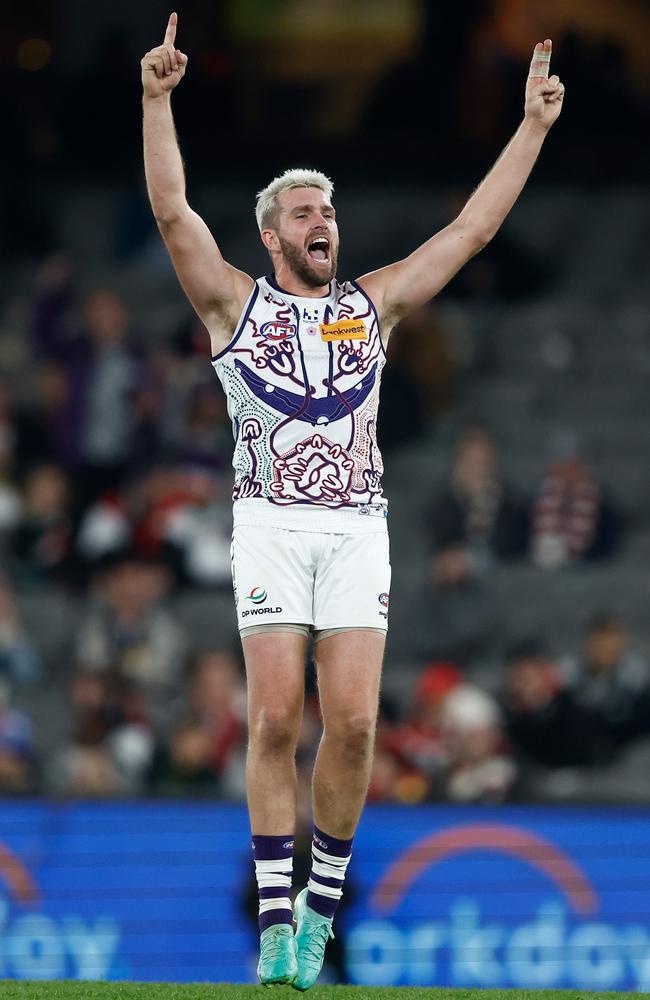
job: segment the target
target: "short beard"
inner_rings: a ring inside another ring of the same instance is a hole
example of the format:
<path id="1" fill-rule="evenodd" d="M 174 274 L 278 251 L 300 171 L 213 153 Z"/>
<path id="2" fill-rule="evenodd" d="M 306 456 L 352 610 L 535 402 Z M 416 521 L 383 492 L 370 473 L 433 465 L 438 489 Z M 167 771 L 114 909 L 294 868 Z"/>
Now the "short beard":
<path id="1" fill-rule="evenodd" d="M 277 234 L 283 255 L 294 275 L 310 288 L 319 288 L 333 279 L 337 271 L 338 253 L 330 246 L 331 257 L 329 269 L 325 278 L 309 265 L 305 260 L 300 250 Z"/>

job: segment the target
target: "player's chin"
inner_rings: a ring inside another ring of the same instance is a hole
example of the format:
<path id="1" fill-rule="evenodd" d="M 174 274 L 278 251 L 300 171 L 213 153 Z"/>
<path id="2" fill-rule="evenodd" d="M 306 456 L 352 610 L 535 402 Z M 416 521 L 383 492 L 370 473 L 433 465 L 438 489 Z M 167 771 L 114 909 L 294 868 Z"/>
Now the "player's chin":
<path id="1" fill-rule="evenodd" d="M 337 267 L 337 261 L 335 257 L 329 258 L 319 261 L 309 257 L 306 267 L 307 272 L 315 284 L 325 284 L 333 279 L 336 273 Z"/>

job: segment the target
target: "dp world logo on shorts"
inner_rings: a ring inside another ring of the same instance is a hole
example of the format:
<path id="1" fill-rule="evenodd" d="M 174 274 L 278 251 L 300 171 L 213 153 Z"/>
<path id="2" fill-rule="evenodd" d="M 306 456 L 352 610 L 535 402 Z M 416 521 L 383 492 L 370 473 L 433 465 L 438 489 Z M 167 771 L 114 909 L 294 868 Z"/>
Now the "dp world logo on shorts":
<path id="1" fill-rule="evenodd" d="M 629 843 L 616 845 L 621 829 L 604 819 L 601 824 L 562 828 L 572 853 L 531 827 L 493 823 L 454 825 L 411 843 L 396 853 L 378 878 L 372 873 L 367 913 L 352 926 L 346 942 L 349 981 L 372 985 L 450 985 L 460 987 L 536 989 L 566 987 L 588 990 L 650 990 L 650 930 L 648 892 L 640 888 L 630 909 L 629 887 L 638 872 L 640 828 L 631 834 Z M 594 877 L 582 866 L 587 863 Z"/>
<path id="2" fill-rule="evenodd" d="M 251 591 L 249 595 L 247 595 L 246 600 L 250 601 L 256 605 L 262 604 L 267 598 L 267 594 L 266 590 L 261 587 L 254 587 Z"/>
<path id="3" fill-rule="evenodd" d="M 283 609 L 279 606 L 273 607 L 267 605 L 263 607 L 268 597 L 267 591 L 263 587 L 255 586 L 245 598 L 245 601 L 250 602 L 252 606 L 241 611 L 241 618 L 244 619 L 251 616 L 268 615 L 273 615 L 281 613 Z"/>

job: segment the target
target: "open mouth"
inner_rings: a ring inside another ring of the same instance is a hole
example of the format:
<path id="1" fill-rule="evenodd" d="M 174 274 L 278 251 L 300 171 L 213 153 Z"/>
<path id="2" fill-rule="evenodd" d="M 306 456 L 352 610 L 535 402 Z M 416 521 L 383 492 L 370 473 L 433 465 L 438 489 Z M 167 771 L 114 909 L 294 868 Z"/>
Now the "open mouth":
<path id="1" fill-rule="evenodd" d="M 320 262 L 329 262 L 329 240 L 324 237 L 317 237 L 309 243 L 307 250 L 310 257 L 314 260 Z"/>

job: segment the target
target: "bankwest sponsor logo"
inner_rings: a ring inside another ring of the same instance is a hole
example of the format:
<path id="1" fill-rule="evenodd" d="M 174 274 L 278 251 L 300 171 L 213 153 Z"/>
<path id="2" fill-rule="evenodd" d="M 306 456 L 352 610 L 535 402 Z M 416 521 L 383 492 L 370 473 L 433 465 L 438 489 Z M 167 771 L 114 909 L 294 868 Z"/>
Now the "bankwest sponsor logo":
<path id="1" fill-rule="evenodd" d="M 99 980 L 109 977 L 114 969 L 121 936 L 120 926 L 112 917 L 97 915 L 91 920 L 85 920 L 72 910 L 69 914 L 48 914 L 39 886 L 21 859 L 5 845 L 0 843 L 0 979 L 5 977 L 34 980 L 67 979 Z M 128 972 L 125 966 L 121 971 Z"/>
<path id="2" fill-rule="evenodd" d="M 364 321 L 357 319 L 344 319 L 332 324 L 320 324 L 321 337 L 323 341 L 356 340 L 367 340 L 367 329 Z"/>
<path id="3" fill-rule="evenodd" d="M 586 990 L 633 989 L 650 992 L 650 925 L 637 922 L 626 923 L 612 905 L 611 923 L 603 913 L 597 891 L 580 865 L 557 845 L 528 829 L 498 824 L 474 824 L 447 829 L 413 844 L 399 855 L 379 879 L 370 902 L 371 915 L 351 928 L 346 942 L 349 979 L 368 985 L 444 985 L 482 987 L 552 988 L 570 986 Z M 434 869 L 462 856 L 466 867 L 454 866 L 449 881 L 441 886 Z M 522 865 L 528 866 L 535 884 L 534 902 L 530 902 Z M 488 861 L 490 854 L 500 874 L 496 877 Z"/>

